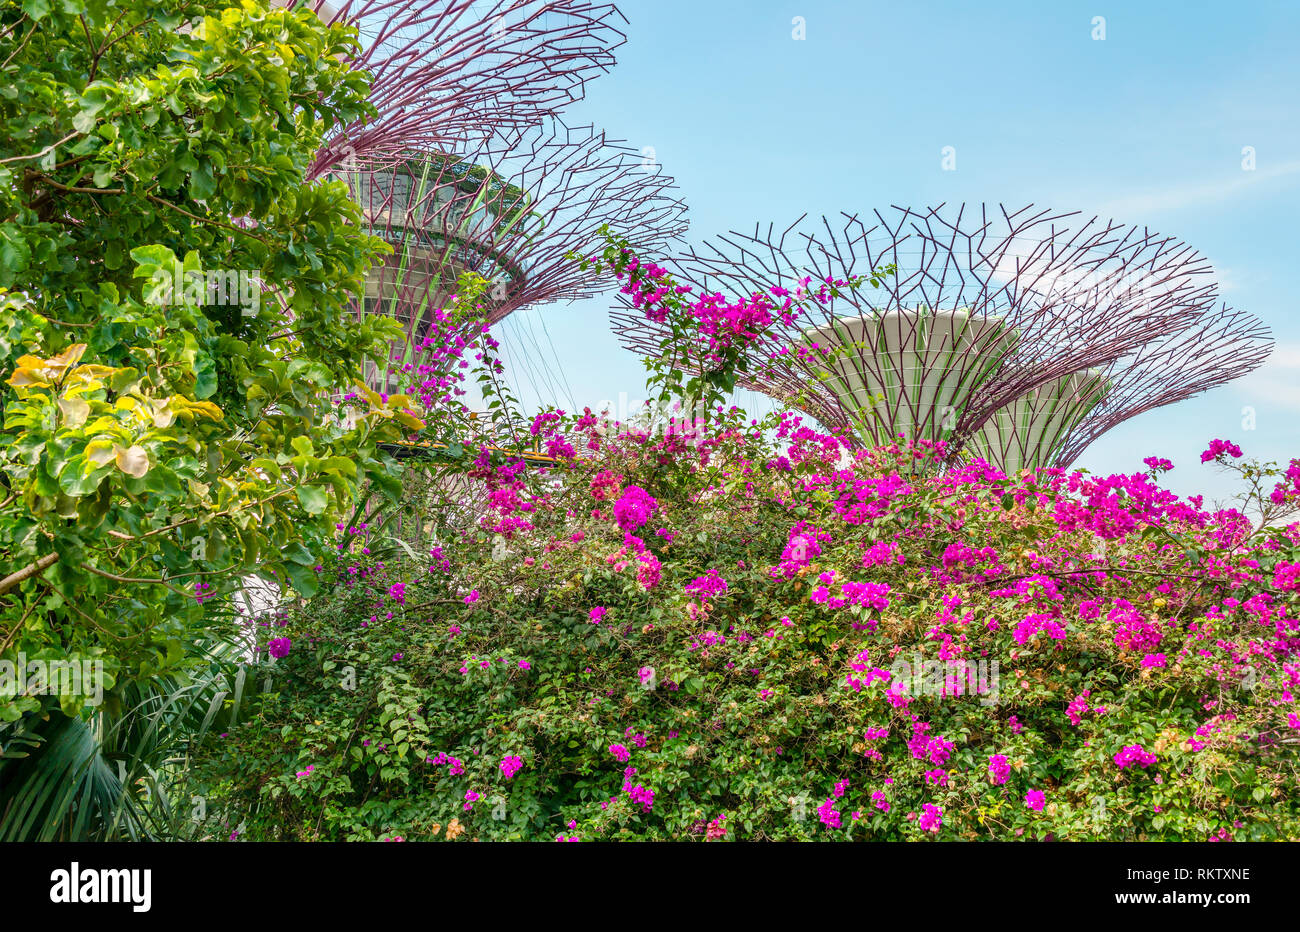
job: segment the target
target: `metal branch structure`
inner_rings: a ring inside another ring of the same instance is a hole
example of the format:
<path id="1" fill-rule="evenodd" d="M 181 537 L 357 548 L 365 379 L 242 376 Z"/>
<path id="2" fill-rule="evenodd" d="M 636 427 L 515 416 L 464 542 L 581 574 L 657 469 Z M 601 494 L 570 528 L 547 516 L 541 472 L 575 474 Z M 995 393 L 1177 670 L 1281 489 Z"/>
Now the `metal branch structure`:
<path id="1" fill-rule="evenodd" d="M 361 51 L 349 64 L 372 75 L 370 99 L 378 114 L 338 129 L 320 150 L 308 178 L 320 177 L 352 162 L 374 165 L 404 161 L 410 151 L 465 151 L 487 134 L 535 126 L 582 96 L 585 81 L 613 66 L 613 50 L 625 41 L 622 15 L 613 4 L 579 0 L 347 0 L 343 3 L 311 0 L 290 5 L 307 6 L 326 23 L 345 22 L 358 28 Z"/>
<path id="2" fill-rule="evenodd" d="M 770 294 L 771 287 L 854 279 L 892 265 L 879 288 L 864 285 L 830 301 L 803 300 L 751 344 L 741 384 L 797 408 L 866 445 L 898 438 L 946 440 L 953 456 L 979 454 L 1005 470 L 1069 463 L 1097 435 L 1133 415 L 1243 374 L 1267 356 L 1267 334 L 1248 314 L 1213 310 L 1217 294 L 1208 262 L 1187 245 L 1143 228 L 1033 208 L 942 206 L 920 210 L 899 207 L 805 225 L 722 235 L 665 264 L 680 280 L 734 295 Z M 665 331 L 624 301 L 611 316 L 624 344 L 641 353 L 658 354 Z M 1207 338 L 1218 349 L 1212 354 L 1194 349 Z"/>
<path id="3" fill-rule="evenodd" d="M 1182 401 L 1253 371 L 1264 363 L 1274 348 L 1270 328 L 1253 315 L 1222 305 L 1219 310 L 1202 316 L 1182 331 L 1150 343 L 1129 356 L 1115 361 L 1098 376 L 1109 388 L 1073 425 L 1059 448 L 1054 465 L 1069 465 L 1097 438 L 1120 423 L 1152 409 Z"/>
<path id="4" fill-rule="evenodd" d="M 368 277 L 366 298 L 358 313 L 383 313 L 403 324 L 406 340 L 394 346 L 388 373 L 368 372 L 367 382 L 388 391 L 397 370 L 426 334 L 434 310 L 445 306 L 461 274 L 473 271 L 488 281 L 487 318 L 493 324 L 520 307 L 593 296 L 609 286 L 605 280 L 581 268 L 572 255 L 591 255 L 604 244 L 601 228 L 605 223 L 648 252 L 666 251 L 686 231 L 686 205 L 674 195 L 674 181 L 656 165 L 646 165 L 640 153 L 589 126 L 571 127 L 550 117 L 537 126 L 494 134 L 471 153 L 410 152 L 402 162 L 344 172 L 372 232 L 388 241 L 395 251 Z"/>

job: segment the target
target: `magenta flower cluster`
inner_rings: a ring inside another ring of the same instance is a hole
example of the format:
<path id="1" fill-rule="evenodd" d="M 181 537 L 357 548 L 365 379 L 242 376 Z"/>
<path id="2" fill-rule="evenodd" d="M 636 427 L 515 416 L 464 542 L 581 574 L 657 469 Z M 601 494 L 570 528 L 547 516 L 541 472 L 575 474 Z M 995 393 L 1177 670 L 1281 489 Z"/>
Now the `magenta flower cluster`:
<path id="1" fill-rule="evenodd" d="M 523 763 L 522 759 L 518 756 L 511 755 L 502 759 L 499 766 L 506 780 L 510 780 L 522 767 Z"/>
<path id="2" fill-rule="evenodd" d="M 1229 441 L 1219 439 L 1215 439 L 1210 442 L 1209 446 L 1201 455 L 1201 461 L 1204 463 L 1221 458 L 1225 454 L 1235 458 L 1241 458 L 1244 454 L 1239 446 Z"/>
<path id="3" fill-rule="evenodd" d="M 713 568 L 706 575 L 697 577 L 685 585 L 685 591 L 705 600 L 727 591 L 728 587 L 727 581 L 720 576 L 717 570 Z"/>
<path id="4" fill-rule="evenodd" d="M 1001 785 L 1006 782 L 1011 772 L 1011 768 L 1006 755 L 991 755 L 988 759 L 988 771 L 992 779 L 993 785 Z"/>
<path id="5" fill-rule="evenodd" d="M 1156 762 L 1156 755 L 1147 751 L 1139 744 L 1124 746 L 1113 758 L 1116 765 L 1123 769 L 1135 765 L 1145 768 Z"/>
<path id="6" fill-rule="evenodd" d="M 619 528 L 627 532 L 635 531 L 648 522 L 657 508 L 657 500 L 640 487 L 634 485 L 626 487 L 613 507 L 614 519 Z"/>

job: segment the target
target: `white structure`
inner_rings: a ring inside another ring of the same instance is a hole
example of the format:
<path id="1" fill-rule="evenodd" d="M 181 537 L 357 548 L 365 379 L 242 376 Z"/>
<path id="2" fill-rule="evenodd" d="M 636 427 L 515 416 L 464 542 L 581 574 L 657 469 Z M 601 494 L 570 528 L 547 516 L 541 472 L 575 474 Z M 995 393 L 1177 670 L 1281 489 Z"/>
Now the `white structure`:
<path id="1" fill-rule="evenodd" d="M 998 410 L 967 443 L 967 449 L 974 456 L 984 459 L 1010 476 L 1022 469 L 1054 465 L 1055 455 L 1064 445 L 1071 432 L 1104 398 L 1110 385 L 1100 370 L 1090 369 L 1058 380 L 1027 392 L 1010 405 Z"/>
<path id="2" fill-rule="evenodd" d="M 968 309 L 938 310 L 923 307 L 841 317 L 803 332 L 803 351 L 815 345 L 826 353 L 820 378 L 851 422 L 850 426 L 865 443 L 886 443 L 902 434 L 911 439 L 941 440 L 949 437 L 964 409 L 993 373 L 1005 364 L 1017 348 L 1019 333 L 1006 328 L 1003 316 L 974 314 Z M 1096 369 L 1043 385 L 996 412 L 967 442 L 968 450 L 1006 472 L 1048 464 L 1071 428 L 1104 397 L 1104 380 Z"/>

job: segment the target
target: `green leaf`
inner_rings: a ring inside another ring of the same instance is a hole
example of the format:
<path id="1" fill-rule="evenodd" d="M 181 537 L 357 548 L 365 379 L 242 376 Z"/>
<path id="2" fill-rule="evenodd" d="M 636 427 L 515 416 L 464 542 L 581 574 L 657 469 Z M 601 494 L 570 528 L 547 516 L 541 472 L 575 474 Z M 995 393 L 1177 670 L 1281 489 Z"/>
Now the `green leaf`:
<path id="1" fill-rule="evenodd" d="M 195 355 L 194 368 L 196 379 L 194 390 L 195 397 L 200 400 L 211 397 L 216 391 L 218 386 L 216 363 L 207 353 L 200 352 Z"/>
<path id="2" fill-rule="evenodd" d="M 297 541 L 293 541 L 282 548 L 282 555 L 291 562 L 298 565 L 314 567 L 317 562 L 313 554 L 307 548 Z"/>
<path id="3" fill-rule="evenodd" d="M 310 514 L 314 515 L 321 514 L 326 510 L 328 502 L 326 491 L 318 486 L 308 485 L 299 485 L 296 490 L 297 499 L 304 509 Z"/>
<path id="4" fill-rule="evenodd" d="M 295 589 L 305 598 L 309 598 L 316 594 L 319 588 L 319 577 L 312 567 L 301 565 L 297 563 L 284 563 L 283 569 Z"/>
<path id="5" fill-rule="evenodd" d="M 251 464 L 253 468 L 264 471 L 272 482 L 279 482 L 282 477 L 280 466 L 272 459 L 267 457 L 254 458 Z"/>

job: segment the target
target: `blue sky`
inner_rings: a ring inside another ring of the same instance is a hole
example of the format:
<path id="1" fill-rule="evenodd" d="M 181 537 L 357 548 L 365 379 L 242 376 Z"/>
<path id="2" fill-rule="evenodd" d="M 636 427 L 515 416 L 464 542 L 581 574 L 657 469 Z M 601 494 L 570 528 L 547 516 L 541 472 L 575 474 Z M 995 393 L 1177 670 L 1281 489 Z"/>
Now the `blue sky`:
<path id="1" fill-rule="evenodd" d="M 1167 483 L 1181 494 L 1228 495 L 1232 488 L 1196 455 L 1213 436 L 1236 440 L 1249 454 L 1275 460 L 1300 455 L 1300 326 L 1292 309 L 1300 217 L 1300 4 L 1057 2 L 920 3 L 622 0 L 629 39 L 613 72 L 592 82 L 585 100 L 568 113 L 573 122 L 593 122 L 639 149 L 650 145 L 692 209 L 690 240 L 800 216 L 961 201 L 1035 205 L 1113 217 L 1183 239 L 1206 256 L 1218 272 L 1223 299 L 1266 320 L 1279 344 L 1265 369 L 1225 387 L 1131 420 L 1098 440 L 1077 463 L 1095 471 L 1134 471 L 1145 454 L 1160 453 L 1177 464 Z M 521 328 L 530 327 L 562 380 L 533 388 L 521 373 L 517 380 L 525 400 L 584 404 L 644 396 L 641 360 L 620 348 L 607 323 L 608 298 L 529 310 L 502 330 L 508 347 L 536 354 Z M 941 170 L 944 146 L 956 147 L 957 170 Z M 1255 171 L 1241 168 L 1245 146 L 1255 148 Z M 1242 429 L 1244 406 L 1255 408 L 1255 430 Z M 1105 17 L 1105 40 L 1092 39 L 1096 16 Z M 804 18 L 806 39 L 791 38 L 796 16 Z"/>

